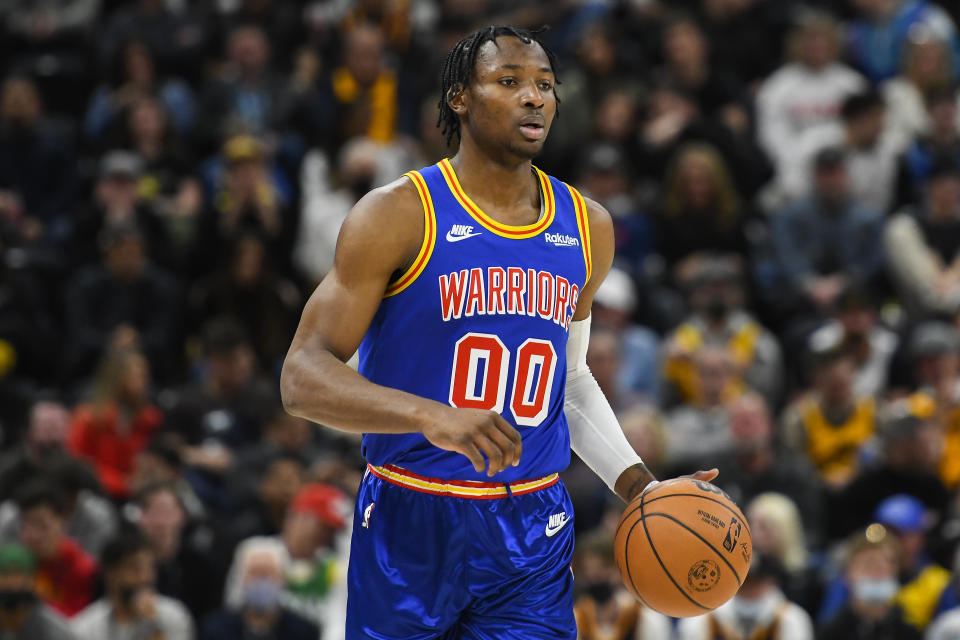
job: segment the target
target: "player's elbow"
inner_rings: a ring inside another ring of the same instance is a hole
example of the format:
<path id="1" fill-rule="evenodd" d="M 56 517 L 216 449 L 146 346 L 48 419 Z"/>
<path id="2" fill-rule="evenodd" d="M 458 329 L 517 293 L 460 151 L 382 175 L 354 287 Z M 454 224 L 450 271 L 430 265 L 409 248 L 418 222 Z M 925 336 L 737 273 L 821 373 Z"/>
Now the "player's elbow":
<path id="1" fill-rule="evenodd" d="M 296 354 L 291 353 L 287 355 L 281 370 L 280 381 L 280 390 L 282 406 L 287 413 L 296 416 L 301 416 L 303 409 L 303 398 L 301 376 L 296 363 Z"/>

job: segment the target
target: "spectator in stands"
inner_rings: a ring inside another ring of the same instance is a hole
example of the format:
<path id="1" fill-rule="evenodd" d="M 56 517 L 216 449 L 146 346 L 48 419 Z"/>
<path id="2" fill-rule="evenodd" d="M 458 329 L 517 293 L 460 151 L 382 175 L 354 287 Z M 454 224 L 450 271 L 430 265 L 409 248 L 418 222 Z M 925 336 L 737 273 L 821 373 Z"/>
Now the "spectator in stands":
<path id="1" fill-rule="evenodd" d="M 76 614 L 93 600 L 97 566 L 95 560 L 84 551 L 75 540 L 67 536 L 66 498 L 59 486 L 42 479 L 22 486 L 17 496 L 21 524 L 20 537 L 22 542 L 33 554 L 37 562 L 36 585 L 38 595 L 48 604 L 63 615 L 69 617 Z"/>
<path id="2" fill-rule="evenodd" d="M 727 455 L 716 455 L 711 453 L 704 458 L 717 467 L 723 475 L 714 482 L 723 489 L 739 504 L 747 504 L 763 493 L 776 492 L 786 496 L 803 512 L 803 524 L 807 539 L 812 545 L 822 541 L 823 511 L 822 486 L 813 468 L 805 458 L 792 455 L 774 446 L 772 418 L 767 404 L 762 397 L 754 393 L 747 393 L 732 402 L 729 411 L 730 428 L 733 441 L 733 451 Z M 791 571 L 798 569 L 794 562 L 780 556 L 780 561 Z"/>
<path id="3" fill-rule="evenodd" d="M 339 458 L 342 454 L 329 442 L 318 442 L 318 435 L 324 436 L 313 423 L 288 413 L 278 406 L 264 426 L 263 434 L 258 442 L 238 451 L 231 473 L 230 486 L 245 495 L 255 493 L 257 482 L 267 467 L 279 455 L 292 455 L 311 462 L 315 465 L 328 458 Z"/>
<path id="4" fill-rule="evenodd" d="M 711 46 L 697 22 L 692 17 L 680 16 L 666 22 L 663 34 L 663 53 L 665 61 L 664 72 L 679 89 L 691 95 L 700 107 L 705 117 L 719 121 L 734 133 L 740 135 L 748 132 L 751 124 L 747 112 L 742 103 L 743 90 L 738 81 L 726 70 L 711 63 Z"/>
<path id="5" fill-rule="evenodd" d="M 200 619 L 218 607 L 221 602 L 225 573 L 223 549 L 218 549 L 219 533 L 207 523 L 190 519 L 181 503 L 175 485 L 162 483 L 149 485 L 139 491 L 135 498 L 136 525 L 149 544 L 156 562 L 156 588 L 159 593 L 183 602 L 189 609 L 194 619 Z"/>
<path id="6" fill-rule="evenodd" d="M 618 367 L 607 391 L 615 395 L 632 394 L 654 399 L 657 393 L 659 360 L 659 338 L 655 332 L 636 321 L 639 305 L 636 282 L 626 271 L 614 266 L 594 295 L 593 318 L 598 327 L 603 326 L 616 334 L 620 350 L 616 357 Z M 661 294 L 662 289 L 655 293 Z"/>
<path id="7" fill-rule="evenodd" d="M 853 355 L 856 368 L 854 388 L 857 395 L 879 397 L 886 391 L 891 363 L 900 340 L 895 333 L 878 322 L 877 302 L 871 291 L 861 283 L 851 282 L 836 298 L 834 311 L 836 320 L 829 322 L 816 331 L 823 334 L 839 334 L 843 347 Z M 836 338 L 822 337 L 816 339 L 831 340 Z"/>
<path id="8" fill-rule="evenodd" d="M 206 515 L 205 507 L 185 477 L 183 460 L 180 454 L 180 449 L 169 434 L 163 433 L 157 437 L 137 456 L 130 479 L 129 487 L 132 495 L 136 495 L 148 487 L 159 484 L 171 486 L 175 489 L 179 502 L 191 519 L 202 520 Z"/>
<path id="9" fill-rule="evenodd" d="M 952 54 L 947 43 L 940 39 L 928 29 L 923 28 L 911 32 L 905 45 L 905 51 L 900 75 L 884 83 L 882 89 L 887 109 L 886 128 L 901 139 L 910 140 L 930 132 L 931 123 L 926 104 L 934 92 L 947 92 L 955 106 L 957 97 L 953 89 L 954 81 Z"/>
<path id="10" fill-rule="evenodd" d="M 150 379 L 149 364 L 142 353 L 134 349 L 116 348 L 106 353 L 96 379 L 94 395 L 90 404 L 81 405 L 75 411 L 71 423 L 68 447 L 73 454 L 85 459 L 95 466 L 102 486 L 111 497 L 119 500 L 129 497 L 129 482 L 137 454 L 146 447 L 153 435 L 163 425 L 163 413 L 149 401 Z"/>
<path id="11" fill-rule="evenodd" d="M 248 338 L 241 325 L 228 316 L 210 320 L 203 328 L 204 376 L 199 382 L 182 390 L 168 412 L 170 431 L 179 436 L 184 443 L 193 447 L 218 443 L 225 448 L 238 448 L 257 442 L 262 435 L 262 427 L 272 415 L 277 403 L 277 395 L 273 385 L 259 377 L 256 365 L 256 357 Z M 184 452 L 184 460 L 189 465 L 214 468 L 220 468 L 219 464 L 206 465 L 197 451 L 191 449 Z"/>
<path id="12" fill-rule="evenodd" d="M 816 190 L 815 162 L 819 153 L 828 149 L 838 149 L 843 152 L 849 183 L 850 198 L 862 207 L 885 214 L 890 210 L 894 203 L 897 170 L 899 157 L 909 140 L 884 129 L 886 107 L 880 94 L 872 90 L 852 94 L 843 103 L 840 122 L 823 124 L 812 128 L 800 136 L 788 162 L 781 164 L 778 179 L 787 202 L 808 196 Z"/>
<path id="13" fill-rule="evenodd" d="M 850 54 L 856 66 L 862 70 L 872 82 L 878 83 L 895 76 L 903 58 L 903 51 L 911 36 L 923 31 L 945 43 L 949 50 L 954 70 L 953 80 L 960 76 L 960 41 L 956 27 L 945 10 L 928 0 L 855 0 L 852 4 L 860 11 L 860 18 L 850 25 L 849 44 Z"/>
<path id="14" fill-rule="evenodd" d="M 683 282 L 688 292 L 688 307 L 692 313 L 666 340 L 666 357 L 663 367 L 664 379 L 660 395 L 668 407 L 676 402 L 694 402 L 698 399 L 692 360 L 697 351 L 707 345 L 722 345 L 729 349 L 735 360 L 737 376 L 743 384 L 764 396 L 770 404 L 777 401 L 783 377 L 781 352 L 776 338 L 747 311 L 743 269 L 739 260 L 734 254 L 697 256 L 684 266 Z"/>
<path id="15" fill-rule="evenodd" d="M 168 274 L 150 263 L 142 235 L 138 228 L 126 222 L 105 227 L 99 238 L 104 254 L 104 265 L 89 267 L 76 275 L 69 286 L 66 298 L 68 343 L 71 347 L 66 356 L 70 371 L 75 377 L 88 373 L 99 355 L 109 348 L 124 348 L 139 347 L 147 357 L 157 378 L 163 379 L 173 368 L 176 355 L 170 353 L 169 345 L 175 334 L 179 308 L 176 285 Z"/>
<path id="16" fill-rule="evenodd" d="M 932 90 L 924 102 L 925 118 L 930 123 L 907 147 L 900 161 L 897 189 L 897 206 L 902 207 L 911 207 L 924 204 L 925 196 L 925 188 L 933 168 L 945 161 L 960 163 L 960 110 L 958 106 L 959 94 L 949 89 Z"/>
<path id="17" fill-rule="evenodd" d="M 632 596 L 625 591 L 615 565 L 612 539 L 602 533 L 598 533 L 579 542 L 575 554 L 572 569 L 580 586 L 576 587 L 574 610 L 579 638 L 586 640 L 600 640 L 604 638 L 632 638 L 638 640 L 652 640 L 670 637 L 670 620 L 664 616 L 643 606 Z"/>
<path id="18" fill-rule="evenodd" d="M 675 472 L 688 468 L 706 455 L 721 456 L 730 452 L 733 446 L 729 420 L 729 406 L 743 391 L 742 384 L 739 379 L 734 355 L 731 349 L 724 345 L 705 345 L 692 355 L 696 394 L 692 403 L 680 405 L 667 415 L 667 463 Z"/>
<path id="19" fill-rule="evenodd" d="M 755 552 L 749 570 L 737 594 L 729 601 L 707 614 L 681 620 L 677 628 L 678 640 L 696 640 L 775 637 L 781 640 L 814 640 L 813 624 L 808 614 L 799 606 L 788 599 L 777 585 L 782 571 L 778 561 L 768 556 Z"/>
<path id="20" fill-rule="evenodd" d="M 938 516 L 945 515 L 951 496 L 937 475 L 937 468 L 942 450 L 942 435 L 936 420 L 935 403 L 925 396 L 915 396 L 896 401 L 885 407 L 878 418 L 877 434 L 879 439 L 878 459 L 865 467 L 858 476 L 836 499 L 832 506 L 829 521 L 834 535 L 846 535 L 869 520 L 874 509 L 883 501 L 893 495 L 903 493 L 921 497 L 925 506 Z"/>
<path id="21" fill-rule="evenodd" d="M 884 234 L 884 248 L 892 277 L 902 301 L 908 312 L 919 317 L 933 313 L 955 314 L 960 306 L 960 253 L 956 250 L 960 244 L 960 164 L 948 159 L 931 169 L 926 185 L 926 197 L 916 210 L 907 209 L 894 216 L 887 224 Z"/>
<path id="22" fill-rule="evenodd" d="M 844 350 L 838 336 L 827 336 L 831 339 L 811 339 L 808 348 L 812 385 L 810 391 L 790 406 L 783 419 L 783 440 L 785 445 L 796 454 L 806 456 L 816 468 L 821 479 L 830 489 L 837 490 L 847 485 L 859 472 L 862 449 L 875 434 L 875 401 L 872 397 L 856 395 L 854 391 L 854 361 L 851 354 Z"/>
<path id="23" fill-rule="evenodd" d="M 196 60 L 200 59 L 206 35 L 201 22 L 196 16 L 185 10 L 180 11 L 160 0 L 139 0 L 123 5 L 112 12 L 99 33 L 95 47 L 101 70 L 106 73 L 126 42 L 140 41 L 155 55 L 158 67 L 175 71 L 190 78 L 200 70 L 196 68 Z"/>
<path id="24" fill-rule="evenodd" d="M 898 552 L 897 543 L 882 526 L 870 526 L 865 533 L 858 533 L 848 544 L 844 575 L 850 586 L 850 601 L 830 621 L 823 625 L 817 637 L 823 640 L 871 640 L 882 637 L 892 640 L 920 640 L 921 633 L 904 621 L 902 610 L 893 602 L 900 585 L 897 580 Z"/>
<path id="25" fill-rule="evenodd" d="M 779 169 L 791 159 L 801 135 L 816 125 L 838 121 L 841 105 L 846 98 L 865 87 L 864 79 L 857 73 L 839 61 L 839 25 L 826 14 L 808 12 L 803 15 L 788 40 L 789 61 L 765 80 L 757 95 L 757 134 L 761 145 Z"/>
<path id="26" fill-rule="evenodd" d="M 175 253 L 167 262 L 179 268 L 196 231 L 197 218 L 203 207 L 203 195 L 201 183 L 193 176 L 194 170 L 189 152 L 171 129 L 168 115 L 159 101 L 151 97 L 136 99 L 130 107 L 125 121 L 124 144 L 136 152 L 143 161 L 143 172 L 137 182 L 139 194 L 162 221 Z"/>
<path id="27" fill-rule="evenodd" d="M 346 606 L 347 588 L 346 575 L 350 532 L 348 527 L 352 514 L 352 503 L 344 493 L 332 486 L 316 483 L 304 484 L 290 505 L 281 535 L 289 560 L 285 567 L 285 606 L 317 624 L 323 630 L 325 639 L 344 635 L 343 617 L 340 613 Z"/>
<path id="28" fill-rule="evenodd" d="M 18 447 L 6 453 L 0 460 L 0 502 L 12 498 L 17 488 L 56 459 L 64 455 L 70 416 L 68 410 L 58 399 L 56 395 L 44 393 L 34 400 L 30 408 L 28 426 Z"/>
<path id="29" fill-rule="evenodd" d="M 218 141 L 231 134 L 242 133 L 258 136 L 283 133 L 292 118 L 294 104 L 285 79 L 270 68 L 271 46 L 259 24 L 238 25 L 230 34 L 226 47 L 226 63 L 223 71 L 213 82 L 209 83 L 202 97 L 198 126 L 203 135 L 212 141 Z"/>
<path id="30" fill-rule="evenodd" d="M 282 544 L 279 540 L 258 537 L 245 540 L 237 550 L 228 575 L 225 599 L 225 608 L 206 617 L 201 624 L 199 640 L 234 640 L 238 638 L 272 637 L 287 640 L 316 640 L 321 632 L 316 625 L 302 617 L 285 609 L 282 605 L 283 575 L 286 553 Z"/>
<path id="31" fill-rule="evenodd" d="M 305 478 L 305 464 L 299 456 L 288 454 L 277 454 L 267 466 L 260 477 L 256 493 L 237 505 L 236 514 L 229 523 L 228 532 L 233 539 L 238 542 L 253 536 L 274 536 L 281 533 L 290 505 L 303 485 Z"/>
<path id="32" fill-rule="evenodd" d="M 397 77 L 387 65 L 383 32 L 375 25 L 367 24 L 358 26 L 347 34 L 336 67 L 321 81 L 316 114 L 318 129 L 330 137 L 327 146 L 337 150 L 343 142 L 357 136 L 365 136 L 377 142 L 387 143 L 393 140 L 396 134 L 398 101 Z"/>
<path id="33" fill-rule="evenodd" d="M 263 143 L 250 135 L 238 135 L 227 138 L 221 151 L 225 167 L 221 182 L 216 188 L 209 208 L 200 215 L 194 247 L 193 272 L 200 276 L 212 273 L 220 266 L 229 263 L 230 249 L 234 241 L 245 233 L 253 232 L 261 236 L 266 243 L 270 262 L 283 272 L 287 269 L 287 256 L 290 249 L 296 222 L 271 170 Z"/>
<path id="34" fill-rule="evenodd" d="M 745 511 L 753 538 L 753 556 L 767 556 L 777 563 L 781 571 L 778 581 L 788 599 L 799 604 L 807 611 L 814 611 L 819 604 L 822 594 L 820 579 L 820 568 L 811 551 L 811 547 L 817 548 L 814 540 L 823 538 L 821 530 L 810 528 L 805 510 L 801 521 L 801 512 L 795 502 L 785 494 L 774 492 L 766 492 L 758 495 L 746 504 Z M 815 539 L 805 536 L 804 527 L 813 532 Z"/>
<path id="35" fill-rule="evenodd" d="M 90 241 L 104 231 L 107 227 L 121 224 L 136 225 L 144 237 L 149 257 L 174 266 L 174 262 L 168 262 L 171 255 L 171 245 L 167 229 L 151 204 L 144 200 L 140 191 L 139 182 L 143 175 L 143 159 L 131 151 L 115 150 L 104 154 L 100 160 L 91 206 L 81 209 L 71 221 L 70 267 L 77 268 L 91 265 L 97 262 L 102 253 L 102 248 Z"/>
<path id="36" fill-rule="evenodd" d="M 396 171 L 392 168 L 396 163 L 384 159 L 388 148 L 366 137 L 359 137 L 347 141 L 339 152 L 336 167 L 330 167 L 327 155 L 320 149 L 310 151 L 304 160 L 301 179 L 302 201 L 300 219 L 294 246 L 293 261 L 299 272 L 311 282 L 319 282 L 332 267 L 336 242 L 341 226 L 349 211 L 370 188 L 381 186 L 391 181 L 407 167 Z M 389 178 L 384 166 L 391 166 Z"/>
<path id="37" fill-rule="evenodd" d="M 623 412 L 643 402 L 643 398 L 636 393 L 622 385 L 621 378 L 624 351 L 623 338 L 619 332 L 609 327 L 598 325 L 592 332 L 587 353 L 587 361 L 595 378 L 608 401 L 615 412 Z"/>
<path id="38" fill-rule="evenodd" d="M 67 135 L 45 117 L 39 91 L 34 81 L 27 77 L 12 75 L 4 80 L 0 89 L 0 216 L 14 225 L 29 240 L 37 241 L 45 234 L 62 235 L 56 224 L 68 213 L 77 184 L 77 158 Z"/>
<path id="39" fill-rule="evenodd" d="M 853 280 L 868 281 L 877 274 L 884 262 L 880 240 L 882 229 L 882 213 L 862 206 L 853 198 L 845 153 L 838 148 L 829 148 L 819 152 L 814 160 L 814 191 L 811 197 L 800 200 L 775 213 L 771 224 L 772 242 L 779 264 L 782 290 L 779 296 L 781 303 L 792 296 L 796 306 L 821 313 L 829 311 L 845 288 Z"/>
<path id="40" fill-rule="evenodd" d="M 117 50 L 116 58 L 112 61 L 107 83 L 101 84 L 92 94 L 84 121 L 84 133 L 90 142 L 100 146 L 117 137 L 121 122 L 125 116 L 138 101 L 146 99 L 156 100 L 167 113 L 172 127 L 178 134 L 185 135 L 190 133 L 194 123 L 196 107 L 192 92 L 186 83 L 176 78 L 160 79 L 154 52 L 144 40 L 130 39 Z"/>
<path id="41" fill-rule="evenodd" d="M 74 637 L 69 627 L 63 619 L 39 600 L 37 596 L 35 583 L 36 563 L 33 554 L 24 546 L 13 542 L 0 546 L 0 627 L 0 633 L 7 640 L 73 640 Z"/>
<path id="42" fill-rule="evenodd" d="M 662 207 L 659 213 L 657 234 L 659 251 L 671 268 L 694 253 L 704 251 L 745 252 L 744 226 L 749 214 L 724 161 L 714 148 L 703 144 L 691 144 L 681 147 L 672 158 L 667 173 Z"/>
<path id="43" fill-rule="evenodd" d="M 293 283 L 277 275 L 269 259 L 267 244 L 261 236 L 251 232 L 244 232 L 233 241 L 231 260 L 218 272 L 195 284 L 190 291 L 188 302 L 188 316 L 191 320 L 190 325 L 199 328 L 215 317 L 228 316 L 235 318 L 242 324 L 247 335 L 252 337 L 260 365 L 266 371 L 278 371 L 288 346 L 285 336 L 291 335 L 297 324 L 301 301 L 299 292 Z"/>
<path id="44" fill-rule="evenodd" d="M 24 478 L 21 483 L 30 483 L 40 479 L 54 483 L 64 497 L 65 508 L 64 515 L 67 522 L 66 535 L 73 539 L 92 557 L 98 557 L 105 543 L 115 534 L 118 524 L 117 514 L 113 503 L 103 496 L 101 488 L 94 472 L 85 462 L 66 456 L 58 456 L 44 463 L 43 468 Z M 0 541 L 12 541 L 18 538 L 21 527 L 20 513 L 15 500 L 8 500 L 0 504 Z"/>
<path id="45" fill-rule="evenodd" d="M 194 640 L 194 626 L 189 613 L 181 602 L 157 593 L 155 559 L 147 541 L 138 534 L 124 533 L 110 542 L 104 550 L 102 560 L 105 595 L 82 611 L 71 623 L 77 640 L 100 640 L 118 638 L 162 638 L 166 640 Z"/>

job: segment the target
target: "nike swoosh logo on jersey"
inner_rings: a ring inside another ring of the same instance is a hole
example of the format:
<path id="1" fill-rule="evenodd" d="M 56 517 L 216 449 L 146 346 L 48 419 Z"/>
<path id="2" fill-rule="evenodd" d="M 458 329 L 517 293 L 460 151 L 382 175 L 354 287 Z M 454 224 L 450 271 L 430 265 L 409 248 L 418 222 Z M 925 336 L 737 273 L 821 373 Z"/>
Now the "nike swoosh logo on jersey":
<path id="1" fill-rule="evenodd" d="M 547 537 L 551 537 L 560 531 L 572 518 L 572 516 L 565 516 L 565 514 L 561 513 L 559 518 L 552 516 L 545 528 L 545 534 Z"/>
<path id="2" fill-rule="evenodd" d="M 477 236 L 482 234 L 481 232 L 477 232 L 471 233 L 464 235 L 452 235 L 452 232 L 448 231 L 446 235 L 446 240 L 450 242 L 455 242 L 463 240 Z"/>

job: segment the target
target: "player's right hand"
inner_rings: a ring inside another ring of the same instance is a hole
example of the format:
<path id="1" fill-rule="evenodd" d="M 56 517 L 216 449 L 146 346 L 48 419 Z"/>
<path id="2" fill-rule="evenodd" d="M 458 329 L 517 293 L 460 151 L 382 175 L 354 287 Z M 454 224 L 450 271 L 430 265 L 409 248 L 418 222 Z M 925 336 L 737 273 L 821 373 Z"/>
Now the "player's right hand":
<path id="1" fill-rule="evenodd" d="M 487 475 L 492 476 L 510 466 L 519 464 L 522 447 L 522 440 L 517 430 L 496 412 L 483 410 L 445 407 L 436 418 L 430 420 L 424 425 L 422 432 L 429 442 L 440 448 L 460 453 L 469 459 L 478 473 L 487 469 Z"/>

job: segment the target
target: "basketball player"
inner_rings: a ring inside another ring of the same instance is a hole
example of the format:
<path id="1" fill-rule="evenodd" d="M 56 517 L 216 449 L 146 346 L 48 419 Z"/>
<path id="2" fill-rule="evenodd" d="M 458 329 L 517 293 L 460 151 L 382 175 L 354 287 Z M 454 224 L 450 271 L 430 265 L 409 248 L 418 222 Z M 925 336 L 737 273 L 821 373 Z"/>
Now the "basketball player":
<path id="1" fill-rule="evenodd" d="M 449 139 L 460 138 L 457 155 L 370 192 L 357 203 L 340 229 L 334 267 L 309 299 L 281 373 L 284 406 L 292 413 L 335 428 L 364 434 L 362 449 L 369 465 L 358 495 L 348 579 L 347 638 L 411 639 L 416 638 L 576 638 L 570 565 L 573 549 L 572 504 L 556 473 L 568 466 L 570 447 L 625 501 L 639 494 L 654 479 L 628 443 L 585 363 L 592 297 L 612 264 L 614 245 L 611 217 L 602 207 L 532 166 L 557 112 L 555 58 L 527 30 L 487 26 L 456 43 L 443 66 L 440 120 Z M 359 348 L 359 374 L 343 364 Z M 712 480 L 713 472 L 698 472 L 697 479 Z"/>

